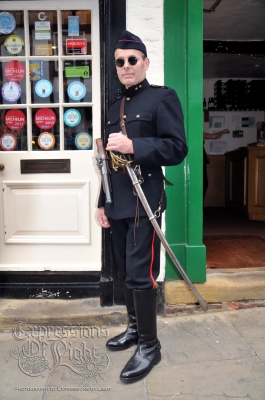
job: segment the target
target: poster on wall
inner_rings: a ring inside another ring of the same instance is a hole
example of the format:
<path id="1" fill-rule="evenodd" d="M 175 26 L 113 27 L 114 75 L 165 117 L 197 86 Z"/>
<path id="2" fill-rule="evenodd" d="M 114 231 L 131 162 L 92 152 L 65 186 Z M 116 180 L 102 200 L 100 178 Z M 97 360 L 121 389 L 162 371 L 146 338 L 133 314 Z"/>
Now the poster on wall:
<path id="1" fill-rule="evenodd" d="M 227 150 L 227 142 L 225 141 L 211 140 L 210 143 L 210 154 L 224 154 Z"/>
<path id="2" fill-rule="evenodd" d="M 211 128 L 220 129 L 224 129 L 225 127 L 225 116 L 211 116 L 209 119 L 209 127 Z"/>
<path id="3" fill-rule="evenodd" d="M 68 36 L 79 36 L 79 16 L 68 16 Z"/>

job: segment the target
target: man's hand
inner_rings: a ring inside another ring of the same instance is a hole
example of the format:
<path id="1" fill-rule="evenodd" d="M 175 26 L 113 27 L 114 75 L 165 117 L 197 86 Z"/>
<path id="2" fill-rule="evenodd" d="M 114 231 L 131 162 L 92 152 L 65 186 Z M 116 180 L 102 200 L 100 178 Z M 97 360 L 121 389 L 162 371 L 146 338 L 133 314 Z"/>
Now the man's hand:
<path id="1" fill-rule="evenodd" d="M 113 133 L 109 135 L 108 141 L 107 145 L 106 150 L 111 151 L 116 151 L 125 154 L 134 154 L 133 144 L 132 140 L 127 137 L 120 132 L 118 133 Z"/>
<path id="2" fill-rule="evenodd" d="M 101 227 L 105 228 L 109 228 L 110 226 L 110 224 L 108 218 L 105 216 L 104 207 L 100 207 L 98 210 L 97 218 L 99 223 L 101 226 Z"/>

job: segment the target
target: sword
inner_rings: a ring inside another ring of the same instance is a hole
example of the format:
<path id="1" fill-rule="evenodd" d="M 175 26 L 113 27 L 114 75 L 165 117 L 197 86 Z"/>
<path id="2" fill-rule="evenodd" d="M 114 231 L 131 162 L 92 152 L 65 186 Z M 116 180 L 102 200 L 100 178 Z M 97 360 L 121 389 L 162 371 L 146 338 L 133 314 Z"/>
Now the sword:
<path id="1" fill-rule="evenodd" d="M 126 164 L 125 167 L 134 187 L 137 194 L 146 212 L 148 217 L 154 228 L 161 242 L 172 261 L 179 272 L 190 289 L 196 297 L 203 311 L 207 311 L 208 307 L 207 303 L 201 296 L 193 284 L 180 264 L 178 260 L 170 247 L 165 237 L 156 220 L 156 215 L 154 215 L 148 203 L 146 198 L 140 185 L 141 185 L 133 168 L 130 164 Z"/>

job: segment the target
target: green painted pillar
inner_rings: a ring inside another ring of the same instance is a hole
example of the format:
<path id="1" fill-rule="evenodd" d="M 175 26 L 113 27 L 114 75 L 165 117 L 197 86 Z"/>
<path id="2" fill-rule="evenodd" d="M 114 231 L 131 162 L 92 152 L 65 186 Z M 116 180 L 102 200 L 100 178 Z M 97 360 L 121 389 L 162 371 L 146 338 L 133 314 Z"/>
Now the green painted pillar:
<path id="1" fill-rule="evenodd" d="M 180 166 L 166 168 L 166 178 L 175 184 L 167 189 L 168 205 L 166 215 L 166 237 L 171 247 L 190 279 L 194 282 L 206 282 L 206 249 L 202 243 L 203 231 L 202 197 L 203 127 L 203 15 L 203 0 L 164 0 L 164 25 L 165 85 L 174 88 L 178 94 L 183 108 L 188 147 L 189 151 L 188 156 Z M 180 279 L 180 275 L 167 255 L 166 268 L 166 279 Z"/>

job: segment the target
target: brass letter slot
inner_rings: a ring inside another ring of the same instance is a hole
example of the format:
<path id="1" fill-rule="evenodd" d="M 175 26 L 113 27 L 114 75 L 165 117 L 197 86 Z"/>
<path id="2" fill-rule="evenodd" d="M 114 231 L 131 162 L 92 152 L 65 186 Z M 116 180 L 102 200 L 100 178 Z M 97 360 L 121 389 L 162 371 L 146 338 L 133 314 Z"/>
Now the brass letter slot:
<path id="1" fill-rule="evenodd" d="M 21 160 L 21 174 L 45 173 L 69 173 L 71 172 L 70 167 L 70 159 L 55 159 L 51 160 L 44 159 L 40 160 Z"/>

